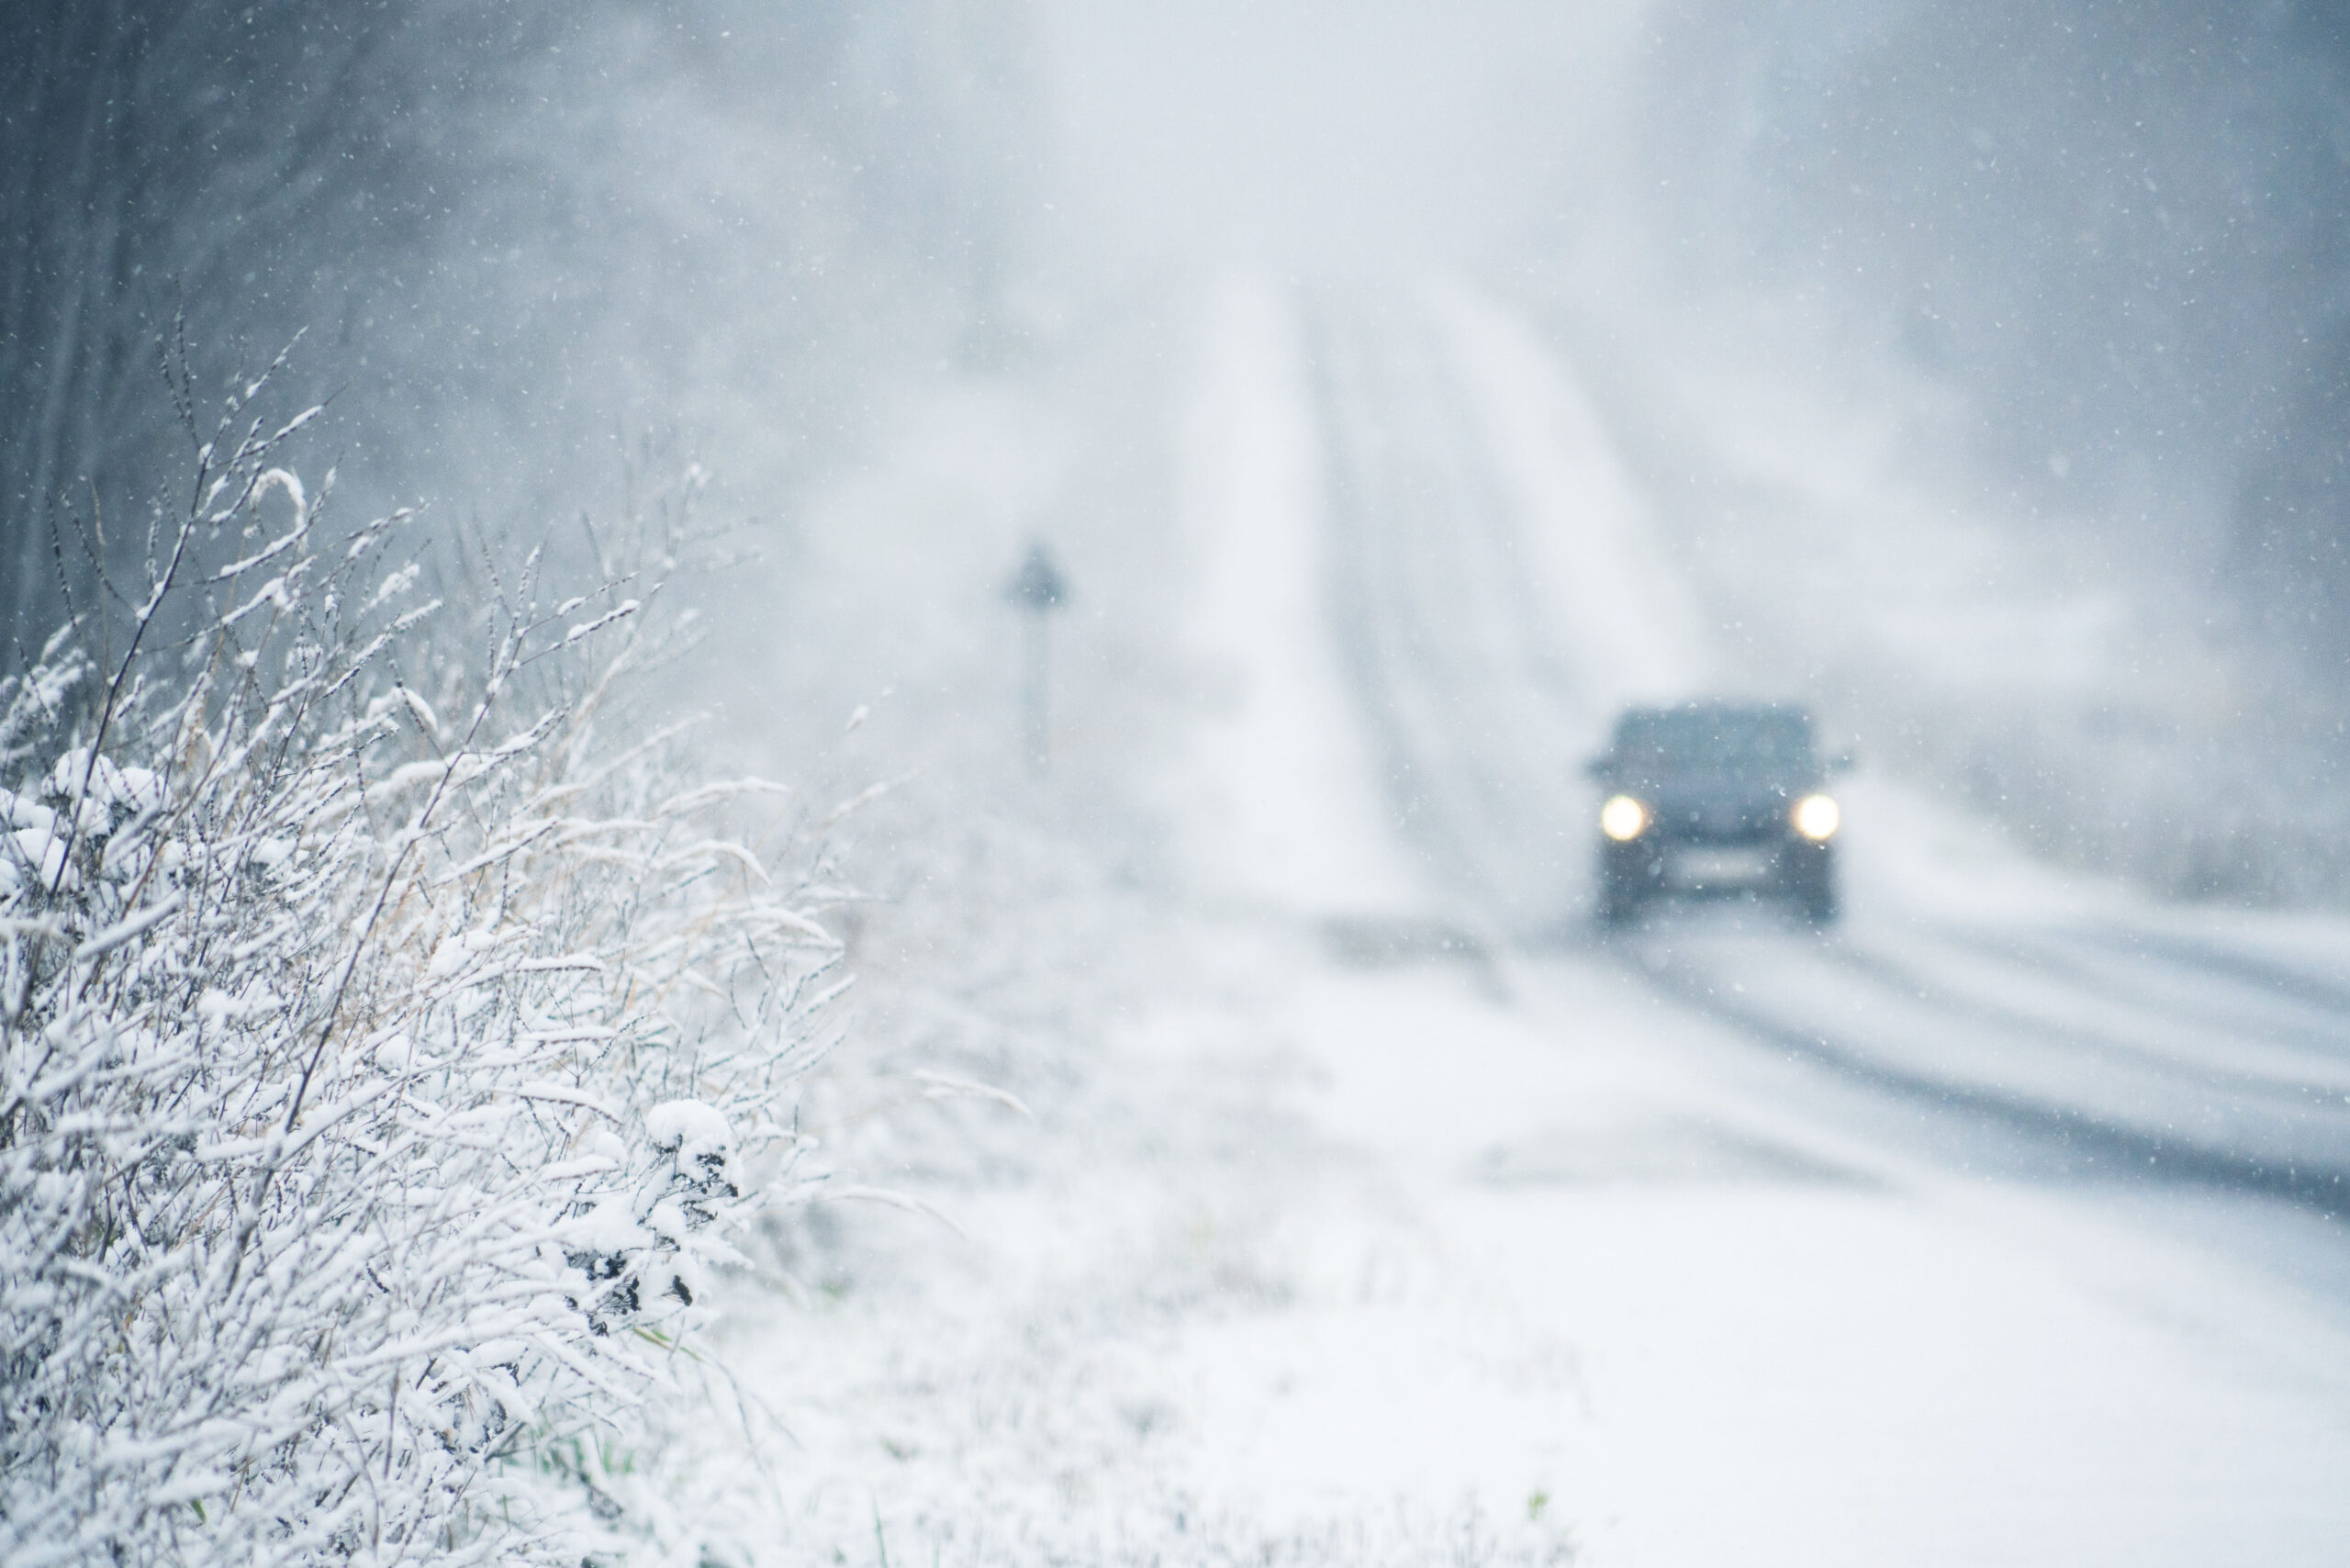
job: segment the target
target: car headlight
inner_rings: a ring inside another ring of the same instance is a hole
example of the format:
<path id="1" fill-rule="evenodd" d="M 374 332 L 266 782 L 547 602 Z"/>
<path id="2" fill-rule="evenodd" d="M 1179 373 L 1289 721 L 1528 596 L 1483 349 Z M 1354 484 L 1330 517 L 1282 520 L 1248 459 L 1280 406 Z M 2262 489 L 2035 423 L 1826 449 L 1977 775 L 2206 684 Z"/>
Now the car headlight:
<path id="1" fill-rule="evenodd" d="M 1835 800 L 1826 794 L 1813 793 L 1797 800 L 1792 811 L 1791 819 L 1795 829 L 1802 837 L 1816 843 L 1825 842 L 1836 833 L 1841 823 L 1841 808 Z"/>
<path id="2" fill-rule="evenodd" d="M 1644 803 L 1630 796 L 1619 794 L 1608 798 L 1600 810 L 1600 824 L 1603 832 L 1608 838 L 1617 842 L 1628 842 L 1639 837 L 1647 830 L 1651 819 L 1651 811 Z"/>

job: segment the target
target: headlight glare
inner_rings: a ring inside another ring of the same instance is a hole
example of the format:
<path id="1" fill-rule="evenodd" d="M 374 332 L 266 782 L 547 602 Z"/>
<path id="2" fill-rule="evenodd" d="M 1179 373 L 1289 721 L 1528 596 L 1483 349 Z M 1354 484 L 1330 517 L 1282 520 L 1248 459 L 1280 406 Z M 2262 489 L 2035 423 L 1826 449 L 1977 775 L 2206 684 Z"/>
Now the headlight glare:
<path id="1" fill-rule="evenodd" d="M 1825 842 L 1836 833 L 1841 823 L 1841 809 L 1837 801 L 1828 795 L 1816 793 L 1800 798 L 1792 810 L 1792 823 L 1796 832 L 1803 837 L 1815 843 Z"/>
<path id="2" fill-rule="evenodd" d="M 1600 823 L 1603 833 L 1615 842 L 1628 842 L 1640 836 L 1650 825 L 1651 812 L 1647 806 L 1633 797 L 1620 794 L 1608 798 L 1601 809 Z"/>

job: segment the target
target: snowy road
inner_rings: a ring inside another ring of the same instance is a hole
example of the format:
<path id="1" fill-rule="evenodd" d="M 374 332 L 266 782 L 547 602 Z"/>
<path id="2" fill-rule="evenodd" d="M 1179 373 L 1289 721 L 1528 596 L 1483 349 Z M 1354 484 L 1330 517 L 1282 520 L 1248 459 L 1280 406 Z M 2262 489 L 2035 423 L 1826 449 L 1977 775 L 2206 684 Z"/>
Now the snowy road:
<path id="1" fill-rule="evenodd" d="M 1576 769 L 1622 701 L 1737 683 L 1721 639 L 1568 364 L 1510 314 L 1460 289 L 1356 293 L 1236 277 L 1207 301 L 1178 409 L 1166 614 L 1183 642 L 1183 705 L 1139 719 L 1175 737 L 1148 781 L 1171 835 L 1169 895 L 1124 946 L 1116 1015 L 1083 1022 L 995 1180 L 877 1172 L 950 1213 L 960 1230 L 863 1214 L 844 1233 L 841 1276 L 805 1307 L 742 1328 L 740 1366 L 804 1445 L 776 1477 L 805 1557 L 996 1562 L 1558 1563 L 1609 1568 L 2336 1564 L 2350 1536 L 2350 929 L 2342 921 L 2168 906 L 2027 861 L 1986 827 L 1874 771 L 1849 781 L 1846 921 L 1828 937 L 1740 904 L 1673 912 L 1604 941 L 1587 921 L 1590 796 Z M 917 448 L 908 473 L 970 475 L 969 442 Z"/>
<path id="2" fill-rule="evenodd" d="M 1225 788 L 1293 857 L 1378 870 L 1378 904 L 1356 908 L 1328 882 L 1292 887 L 1296 913 L 1333 923 L 1360 959 L 1387 921 L 1402 967 L 1301 980 L 1289 1025 L 1324 1074 L 1319 1125 L 1396 1170 L 1421 1224 L 1517 1319 L 1568 1348 L 1559 1409 L 1519 1419 L 1512 1455 L 1555 1481 L 1591 1562 L 1635 1563 L 2333 1562 L 2350 1527 L 2350 952 L 2341 924 L 2167 908 L 2037 868 L 1914 790 L 1865 776 L 1848 791 L 1848 919 L 1826 938 L 1744 905 L 1665 913 L 1613 942 L 1588 934 L 1588 800 L 1575 767 L 1623 700 L 1736 684 L 1567 366 L 1503 311 L 1454 290 L 1416 298 L 1234 286 L 1215 319 L 1260 380 L 1220 391 L 1313 446 L 1288 457 L 1288 490 L 1226 521 L 1223 574 L 1281 582 L 1292 623 L 1320 622 L 1332 646 L 1259 675 L 1287 690 L 1283 725 L 1215 737 Z M 1422 927 L 1464 933 L 1488 958 L 1456 974 L 1411 966 Z M 1488 1446 L 1497 1417 L 1468 1402 L 1449 1417 Z M 1304 537 L 1320 541 L 1310 581 L 1296 580 Z M 1416 925 L 1392 889 L 1417 887 Z M 1366 765 L 1337 786 L 1331 757 Z"/>
<path id="3" fill-rule="evenodd" d="M 2350 943 L 2319 958 L 2304 944 L 2277 949 L 2244 929 L 2215 931 L 2177 912 L 2135 910 L 2014 864 L 1920 801 L 1882 784 L 1861 787 L 1848 858 L 1854 918 L 1823 940 L 1758 913 L 1659 919 L 1617 951 L 1677 1003 L 1874 1087 L 1997 1121 L 2061 1147 L 2070 1165 L 2119 1164 L 2350 1210 Z M 1361 310 L 1325 309 L 1318 335 L 1335 502 L 1330 532 L 1336 620 L 1370 728 L 1382 738 L 1393 812 L 1455 898 L 1504 932 L 1582 938 L 1591 808 L 1574 765 L 1600 746 L 1605 722 L 1626 697 L 1739 689 L 1657 552 L 1628 540 L 1643 522 L 1621 475 L 1604 471 L 1585 493 L 1528 477 L 1607 459 L 1597 422 L 1539 346 L 1492 308 L 1449 295 L 1400 322 Z"/>

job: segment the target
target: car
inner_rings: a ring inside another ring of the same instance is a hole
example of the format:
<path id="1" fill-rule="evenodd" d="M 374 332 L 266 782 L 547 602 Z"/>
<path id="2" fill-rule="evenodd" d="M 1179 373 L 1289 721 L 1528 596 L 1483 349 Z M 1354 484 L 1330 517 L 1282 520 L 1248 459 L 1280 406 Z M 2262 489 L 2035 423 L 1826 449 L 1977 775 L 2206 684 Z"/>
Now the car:
<path id="1" fill-rule="evenodd" d="M 1815 745 L 1812 718 L 1799 706 L 1716 700 L 1628 709 L 1617 721 L 1609 750 L 1586 766 L 1605 793 L 1598 810 L 1598 917 L 1605 926 L 1627 925 L 1652 901 L 1670 896 L 1757 891 L 1784 898 L 1814 925 L 1830 924 L 1839 914 L 1835 841 L 1843 813 L 1825 787 L 1830 773 L 1851 767 L 1849 756 L 1824 766 Z"/>

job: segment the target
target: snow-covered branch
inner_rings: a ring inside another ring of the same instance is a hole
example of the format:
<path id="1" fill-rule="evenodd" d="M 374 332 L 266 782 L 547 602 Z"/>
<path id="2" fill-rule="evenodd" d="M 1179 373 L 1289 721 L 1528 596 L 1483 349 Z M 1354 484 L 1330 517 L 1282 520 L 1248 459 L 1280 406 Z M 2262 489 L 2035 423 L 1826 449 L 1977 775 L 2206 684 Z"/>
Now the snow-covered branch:
<path id="1" fill-rule="evenodd" d="M 621 1553 L 630 1526 L 578 1455 L 626 1435 L 699 1318 L 710 1271 L 740 1260 L 727 1238 L 765 1204 L 799 1195 L 793 1084 L 821 1050 L 810 1029 L 840 950 L 785 869 L 738 840 L 727 812 L 757 785 L 684 777 L 666 745 L 603 745 L 595 726 L 609 671 L 632 660 L 638 608 L 610 593 L 587 619 L 534 608 L 532 579 L 489 604 L 483 661 L 435 706 L 399 676 L 434 623 L 409 605 L 414 520 L 396 516 L 331 539 L 320 511 L 259 428 L 208 443 L 193 507 L 169 554 L 284 490 L 295 519 L 218 577 L 189 587 L 158 562 L 156 596 L 216 593 L 194 639 L 100 658 L 73 628 L 1 691 L 0 841 L 0 1558 L 11 1562 L 578 1562 Z"/>

